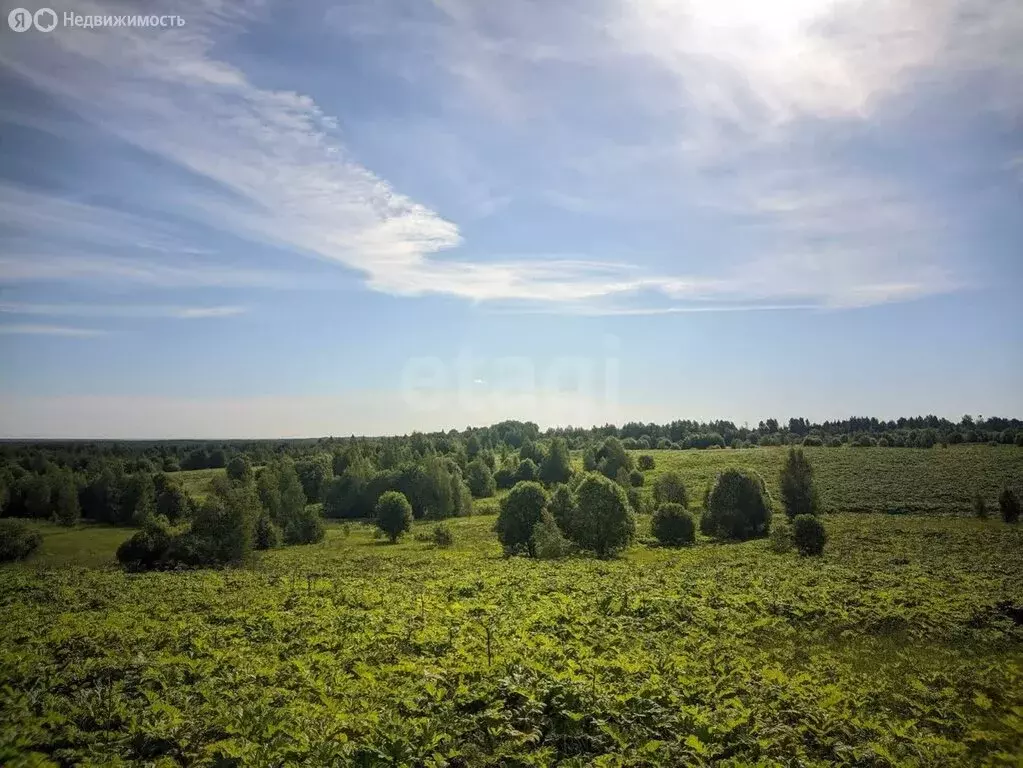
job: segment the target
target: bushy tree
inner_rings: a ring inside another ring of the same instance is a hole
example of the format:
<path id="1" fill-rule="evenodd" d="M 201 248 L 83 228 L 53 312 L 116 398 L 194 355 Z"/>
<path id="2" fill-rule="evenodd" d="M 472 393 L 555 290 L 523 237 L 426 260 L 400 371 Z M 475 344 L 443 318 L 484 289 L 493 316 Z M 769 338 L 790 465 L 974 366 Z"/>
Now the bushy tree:
<path id="1" fill-rule="evenodd" d="M 226 466 L 226 473 L 229 479 L 235 482 L 245 482 L 252 478 L 252 468 L 250 463 L 244 455 L 237 455 L 230 460 Z"/>
<path id="2" fill-rule="evenodd" d="M 792 519 L 792 538 L 798 552 L 804 556 L 818 556 L 822 554 L 827 538 L 823 524 L 816 516 L 807 514 L 799 514 Z"/>
<path id="3" fill-rule="evenodd" d="M 155 486 L 152 475 L 145 473 L 136 473 L 128 476 L 121 496 L 117 522 L 124 524 L 142 525 L 156 514 L 156 499 Z"/>
<path id="4" fill-rule="evenodd" d="M 258 550 L 266 550 L 276 548 L 281 545 L 283 538 L 282 532 L 278 525 L 274 523 L 269 513 L 264 510 L 258 517 L 256 525 L 254 547 Z"/>
<path id="5" fill-rule="evenodd" d="M 625 492 L 621 486 L 596 473 L 590 473 L 582 481 L 575 492 L 579 513 L 579 522 L 576 532 L 576 543 L 584 549 L 590 550 L 602 557 L 612 556 L 629 545 L 635 534 L 635 520 Z"/>
<path id="6" fill-rule="evenodd" d="M 467 465 L 466 478 L 467 484 L 474 498 L 485 498 L 493 496 L 496 491 L 496 482 L 490 469 L 482 459 L 476 458 Z"/>
<path id="7" fill-rule="evenodd" d="M 285 543 L 291 545 L 316 543 L 323 540 L 325 533 L 325 527 L 322 516 L 315 505 L 301 505 L 303 506 L 287 516 L 282 525 L 282 537 Z"/>
<path id="8" fill-rule="evenodd" d="M 253 484 L 232 484 L 224 478 L 214 478 L 210 494 L 198 509 L 189 532 L 173 540 L 173 558 L 191 565 L 217 565 L 243 562 L 254 549 L 256 522 L 260 513 L 259 499 Z"/>
<path id="9" fill-rule="evenodd" d="M 754 472 L 736 469 L 727 469 L 718 476 L 710 492 L 707 502 L 707 507 L 701 519 L 701 529 L 705 534 L 727 539 L 743 540 L 766 536 L 769 530 L 771 515 L 771 504 L 762 478 Z"/>
<path id="10" fill-rule="evenodd" d="M 530 557 L 536 555 L 532 538 L 533 529 L 540 520 L 542 511 L 548 507 L 549 499 L 544 487 L 537 482 L 526 481 L 517 483 L 501 501 L 499 514 L 495 526 L 499 540 L 508 552 L 513 552 L 524 547 Z"/>
<path id="11" fill-rule="evenodd" d="M 551 491 L 549 506 L 551 513 L 560 531 L 572 539 L 578 523 L 578 509 L 575 498 L 567 485 L 557 484 Z"/>
<path id="12" fill-rule="evenodd" d="M 342 473 L 331 481 L 326 492 L 324 502 L 324 514 L 328 517 L 336 519 L 347 519 L 368 518 L 373 516 L 376 498 L 371 498 L 369 488 L 374 476 L 372 468 L 368 461 L 360 456 L 349 464 Z"/>
<path id="13" fill-rule="evenodd" d="M 999 496 L 999 507 L 1002 518 L 1004 522 L 1012 524 L 1018 523 L 1020 516 L 1020 502 L 1014 493 L 1008 487 L 1004 487 Z"/>
<path id="14" fill-rule="evenodd" d="M 119 546 L 116 552 L 116 558 L 124 568 L 131 571 L 150 570 L 169 567 L 175 563 L 176 554 L 173 549 L 178 540 L 161 520 L 151 517 L 144 522 L 141 529 Z"/>
<path id="15" fill-rule="evenodd" d="M 515 483 L 515 473 L 513 469 L 507 466 L 502 466 L 495 471 L 494 476 L 495 484 L 498 489 L 507 489 L 513 487 Z"/>
<path id="16" fill-rule="evenodd" d="M 687 488 L 680 474 L 672 470 L 661 474 L 655 478 L 653 485 L 653 498 L 656 505 L 677 504 L 685 508 L 688 504 Z"/>
<path id="17" fill-rule="evenodd" d="M 639 455 L 638 462 L 638 468 L 643 471 L 649 471 L 655 468 L 655 461 L 652 455 L 647 454 Z"/>
<path id="18" fill-rule="evenodd" d="M 684 506 L 676 503 L 667 503 L 658 507 L 654 512 L 651 523 L 651 531 L 654 537 L 663 544 L 670 546 L 679 546 L 695 543 L 696 524 L 694 519 Z"/>
<path id="19" fill-rule="evenodd" d="M 193 501 L 180 485 L 165 474 L 156 475 L 154 480 L 155 500 L 155 514 L 166 518 L 170 523 L 174 524 L 191 517 L 194 507 Z"/>
<path id="20" fill-rule="evenodd" d="M 534 442 L 527 437 L 520 446 L 519 453 L 520 459 L 523 461 L 527 460 L 532 461 L 535 465 L 539 465 L 545 457 L 545 454 L 542 446 Z"/>
<path id="21" fill-rule="evenodd" d="M 585 472 L 589 472 L 596 471 L 598 467 L 598 462 L 595 449 L 591 446 L 586 448 L 583 454 L 583 468 Z"/>
<path id="22" fill-rule="evenodd" d="M 0 562 L 11 562 L 24 559 L 38 549 L 42 542 L 41 534 L 24 521 L 9 519 L 0 519 Z"/>
<path id="23" fill-rule="evenodd" d="M 541 513 L 541 517 L 534 527 L 531 538 L 533 554 L 539 559 L 558 559 L 571 553 L 572 543 L 561 531 L 550 509 L 544 509 Z"/>
<path id="24" fill-rule="evenodd" d="M 641 472 L 637 470 L 633 470 L 628 474 L 629 482 L 630 487 L 641 487 L 644 483 L 644 476 Z"/>
<path id="25" fill-rule="evenodd" d="M 404 494 L 396 491 L 387 491 L 380 496 L 375 505 L 375 517 L 377 526 L 389 537 L 391 542 L 395 544 L 403 533 L 411 529 L 413 521 L 413 513 L 411 504 Z"/>
<path id="26" fill-rule="evenodd" d="M 636 514 L 642 514 L 646 512 L 647 506 L 642 495 L 638 489 L 633 487 L 625 488 L 627 498 L 631 509 Z"/>
<path id="27" fill-rule="evenodd" d="M 571 478 L 572 472 L 568 446 L 563 438 L 554 438 L 551 442 L 549 450 L 540 463 L 539 472 L 539 479 L 546 485 L 565 483 Z"/>
<path id="28" fill-rule="evenodd" d="M 54 520 L 62 525 L 73 526 L 78 522 L 81 516 L 77 487 L 71 470 L 65 469 L 55 473 L 51 486 L 51 497 Z"/>
<path id="29" fill-rule="evenodd" d="M 325 454 L 320 454 L 296 463 L 295 467 L 308 503 L 317 503 L 323 501 L 328 485 L 333 476 L 332 456 Z"/>
<path id="30" fill-rule="evenodd" d="M 82 517 L 99 522 L 114 523 L 121 522 L 122 495 L 126 484 L 126 478 L 119 464 L 104 462 L 101 468 L 89 477 L 79 495 Z"/>
<path id="31" fill-rule="evenodd" d="M 515 475 L 516 482 L 528 482 L 537 480 L 538 474 L 538 469 L 533 460 L 528 458 L 520 461 L 516 470 Z"/>
<path id="32" fill-rule="evenodd" d="M 626 474 L 633 469 L 632 457 L 626 451 L 621 441 L 613 437 L 608 437 L 602 444 L 596 454 L 598 471 L 606 477 L 613 480 L 618 476 L 619 470 L 625 468 Z"/>
<path id="33" fill-rule="evenodd" d="M 31 474 L 23 481 L 22 490 L 25 510 L 30 517 L 37 518 L 48 518 L 52 509 L 52 489 L 49 475 L 43 474 Z"/>
<path id="34" fill-rule="evenodd" d="M 630 472 L 624 467 L 620 467 L 613 479 L 620 486 L 627 489 L 631 487 Z"/>
<path id="35" fill-rule="evenodd" d="M 819 511 L 819 503 L 817 490 L 813 480 L 812 469 L 802 450 L 792 447 L 788 451 L 786 461 L 780 473 L 780 493 L 786 514 L 790 520 L 800 515 L 816 515 Z"/>

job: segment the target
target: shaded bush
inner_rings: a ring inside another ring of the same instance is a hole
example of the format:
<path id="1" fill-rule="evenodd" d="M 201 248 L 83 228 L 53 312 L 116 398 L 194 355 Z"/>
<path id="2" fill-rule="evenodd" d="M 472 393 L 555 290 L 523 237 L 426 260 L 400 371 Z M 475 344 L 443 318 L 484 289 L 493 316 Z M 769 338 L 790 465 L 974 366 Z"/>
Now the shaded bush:
<path id="1" fill-rule="evenodd" d="M 252 468 L 250 463 L 244 455 L 239 455 L 232 458 L 226 465 L 226 473 L 229 479 L 236 482 L 244 482 L 252 478 Z"/>
<path id="2" fill-rule="evenodd" d="M 540 463 L 538 474 L 539 479 L 545 484 L 550 485 L 567 482 L 571 477 L 572 473 L 569 452 L 566 442 L 561 438 L 553 438 L 549 450 Z"/>
<path id="3" fill-rule="evenodd" d="M 827 538 L 826 532 L 822 522 L 815 515 L 796 515 L 792 522 L 792 540 L 799 554 L 803 556 L 818 556 L 822 554 Z"/>
<path id="4" fill-rule="evenodd" d="M 450 526 L 446 523 L 441 522 L 435 525 L 431 532 L 430 538 L 433 544 L 439 547 L 446 547 L 454 545 L 454 535 Z"/>
<path id="5" fill-rule="evenodd" d="M 975 517 L 979 519 L 987 519 L 988 514 L 984 497 L 980 492 L 977 492 L 974 497 L 973 502 L 973 512 Z"/>
<path id="6" fill-rule="evenodd" d="M 494 476 L 495 483 L 498 489 L 508 489 L 514 486 L 515 482 L 515 474 L 513 470 L 505 465 L 495 471 Z"/>
<path id="7" fill-rule="evenodd" d="M 389 537 L 391 542 L 395 543 L 402 534 L 411 529 L 413 521 L 413 513 L 411 504 L 405 495 L 397 491 L 387 491 L 380 496 L 375 505 L 375 517 L 377 527 Z"/>
<path id="8" fill-rule="evenodd" d="M 468 464 L 466 474 L 466 481 L 473 498 L 486 498 L 494 495 L 497 487 L 493 474 L 485 462 L 480 459 L 475 459 Z"/>
<path id="9" fill-rule="evenodd" d="M 151 518 L 142 528 L 117 548 L 116 555 L 118 562 L 129 571 L 152 570 L 171 566 L 175 562 L 171 551 L 174 540 L 173 535 L 163 523 Z"/>
<path id="10" fill-rule="evenodd" d="M 308 504 L 322 502 L 326 493 L 328 485 L 333 477 L 333 456 L 326 454 L 321 454 L 299 462 L 294 465 Z"/>
<path id="11" fill-rule="evenodd" d="M 701 529 L 705 534 L 727 539 L 743 540 L 765 536 L 769 530 L 771 515 L 770 501 L 763 479 L 754 472 L 728 468 L 718 476 L 710 492 L 706 510 L 701 519 Z"/>
<path id="12" fill-rule="evenodd" d="M 679 546 L 695 543 L 696 524 L 693 517 L 682 505 L 675 503 L 667 503 L 658 507 L 654 512 L 651 523 L 651 530 L 654 537 L 663 544 L 670 546 Z"/>
<path id="13" fill-rule="evenodd" d="M 772 525 L 769 535 L 770 549 L 776 553 L 783 554 L 790 552 L 794 546 L 791 527 L 783 521 Z"/>
<path id="14" fill-rule="evenodd" d="M 258 550 L 264 550 L 276 548 L 280 546 L 283 538 L 281 530 L 273 521 L 268 513 L 265 512 L 259 516 L 256 526 L 254 547 Z"/>
<path id="15" fill-rule="evenodd" d="M 680 474 L 672 470 L 661 474 L 653 482 L 653 498 L 656 505 L 671 504 L 677 504 L 683 507 L 688 507 L 688 498 L 686 486 Z"/>
<path id="16" fill-rule="evenodd" d="M 11 562 L 24 559 L 38 549 L 42 542 L 41 534 L 24 521 L 12 519 L 0 519 L 0 562 Z"/>
<path id="17" fill-rule="evenodd" d="M 634 470 L 629 473 L 629 485 L 632 487 L 641 487 L 644 483 L 644 475 L 639 470 Z"/>
<path id="18" fill-rule="evenodd" d="M 543 510 L 547 508 L 549 498 L 543 486 L 538 483 L 528 481 L 517 483 L 508 495 L 501 499 L 499 513 L 495 526 L 498 537 L 507 552 L 512 553 L 525 548 L 530 557 L 536 556 L 532 539 L 533 529 L 540 520 Z"/>
<path id="19" fill-rule="evenodd" d="M 642 494 L 634 487 L 625 488 L 627 498 L 630 506 L 634 513 L 641 514 L 646 511 L 646 506 Z"/>
<path id="20" fill-rule="evenodd" d="M 812 469 L 801 449 L 790 448 L 779 479 L 780 493 L 786 514 L 791 520 L 799 515 L 817 515 L 819 510 L 818 493 L 813 481 Z"/>
<path id="21" fill-rule="evenodd" d="M 1004 522 L 1013 524 L 1018 523 L 1020 516 L 1020 502 L 1012 491 L 1007 487 L 1002 490 L 999 496 L 999 507 L 1002 518 Z"/>
<path id="22" fill-rule="evenodd" d="M 802 441 L 802 445 L 809 447 L 819 447 L 823 445 L 823 441 L 820 437 L 812 436 L 806 436 Z"/>
<path id="23" fill-rule="evenodd" d="M 639 455 L 637 464 L 639 469 L 643 471 L 648 471 L 655 468 L 655 460 L 651 455 L 647 454 Z M 659 443 L 658 448 L 662 447 Z M 659 442 L 667 442 L 663 440 Z"/>
<path id="24" fill-rule="evenodd" d="M 576 496 L 579 512 L 579 522 L 575 535 L 575 542 L 584 549 L 594 551 L 598 556 L 605 557 L 611 556 L 628 546 L 635 534 L 635 520 L 626 494 L 621 486 L 596 473 L 589 473 L 577 487 Z"/>
<path id="25" fill-rule="evenodd" d="M 574 495 L 567 485 L 559 484 L 552 489 L 549 504 L 549 508 L 556 524 L 562 533 L 571 538 L 577 524 L 578 509 Z"/>
<path id="26" fill-rule="evenodd" d="M 524 459 L 519 463 L 515 472 L 515 478 L 516 482 L 530 482 L 538 480 L 538 468 L 532 459 Z"/>
<path id="27" fill-rule="evenodd" d="M 541 513 L 541 518 L 534 526 L 531 539 L 534 556 L 540 559 L 556 559 L 566 556 L 571 553 L 573 547 L 571 542 L 563 533 L 549 509 L 544 509 Z"/>

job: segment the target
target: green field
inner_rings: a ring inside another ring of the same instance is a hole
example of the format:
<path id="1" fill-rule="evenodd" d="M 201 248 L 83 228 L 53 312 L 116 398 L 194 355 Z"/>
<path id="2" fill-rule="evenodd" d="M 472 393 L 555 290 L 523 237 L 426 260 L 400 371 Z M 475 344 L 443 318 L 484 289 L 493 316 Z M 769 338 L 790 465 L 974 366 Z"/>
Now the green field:
<path id="1" fill-rule="evenodd" d="M 226 476 L 226 470 L 222 468 L 210 469 L 188 470 L 171 473 L 169 476 L 179 482 L 188 494 L 200 502 L 209 494 L 210 484 L 215 476 Z"/>
<path id="2" fill-rule="evenodd" d="M 897 511 L 950 514 L 969 514 L 974 493 L 981 492 L 989 505 L 994 505 L 1003 485 L 1023 491 L 1023 449 L 1013 446 L 958 445 L 945 448 L 922 449 L 904 448 L 804 448 L 814 470 L 824 509 L 832 511 Z M 646 453 L 654 457 L 656 468 L 646 474 L 646 494 L 656 474 L 669 470 L 678 471 L 687 483 L 693 506 L 700 507 L 704 490 L 720 471 L 729 467 L 753 468 L 762 475 L 773 498 L 778 501 L 778 478 L 788 449 L 781 446 L 740 450 L 632 451 L 634 457 Z"/>
<path id="3" fill-rule="evenodd" d="M 618 561 L 577 558 L 555 562 L 503 558 L 487 516 L 451 521 L 457 545 L 443 550 L 410 538 L 395 546 L 379 543 L 368 525 L 332 526 L 324 543 L 265 553 L 248 569 L 131 575 L 109 568 L 53 567 L 55 533 L 31 562 L 0 568 L 0 759 L 4 765 L 243 765 L 496 766 L 531 765 L 1018 765 L 1023 749 L 1023 529 L 995 521 L 887 515 L 833 515 L 826 518 L 832 541 L 821 560 L 772 553 L 765 540 L 736 544 L 701 543 L 682 552 L 636 544 Z M 123 531 L 93 527 L 72 531 L 88 551 L 112 550 Z"/>

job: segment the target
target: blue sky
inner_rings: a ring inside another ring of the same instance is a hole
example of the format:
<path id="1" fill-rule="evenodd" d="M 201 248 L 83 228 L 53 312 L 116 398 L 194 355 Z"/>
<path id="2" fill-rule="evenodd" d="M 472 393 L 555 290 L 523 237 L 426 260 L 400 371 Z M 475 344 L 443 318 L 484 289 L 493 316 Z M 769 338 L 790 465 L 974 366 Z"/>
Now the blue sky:
<path id="1" fill-rule="evenodd" d="M 1010 0 L 689 0 L 609 0 L 483 3 L 469 0 L 233 3 L 196 0 L 145 7 L 184 19 L 182 28 L 71 28 L 0 35 L 0 435 L 55 437 L 240 437 L 403 432 L 527 418 L 545 425 L 704 418 L 755 422 L 763 418 L 981 414 L 1019 416 L 1023 409 L 1023 90 L 1023 6 Z M 130 3 L 80 3 L 54 10 L 82 15 L 142 12 Z"/>

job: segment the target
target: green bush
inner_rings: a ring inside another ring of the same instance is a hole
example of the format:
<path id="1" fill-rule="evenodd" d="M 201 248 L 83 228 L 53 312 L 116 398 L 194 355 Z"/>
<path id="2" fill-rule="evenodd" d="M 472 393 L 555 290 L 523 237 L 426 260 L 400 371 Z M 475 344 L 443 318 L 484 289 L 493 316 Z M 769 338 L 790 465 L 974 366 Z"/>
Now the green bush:
<path id="1" fill-rule="evenodd" d="M 632 487 L 641 487 L 644 483 L 644 475 L 639 470 L 634 470 L 629 473 L 629 485 Z"/>
<path id="2" fill-rule="evenodd" d="M 498 537 L 506 552 L 513 553 L 525 548 L 530 557 L 536 556 L 532 539 L 533 529 L 540 520 L 543 510 L 547 508 L 549 499 L 544 487 L 537 482 L 518 482 L 501 501 L 499 514 L 495 526 Z"/>
<path id="3" fill-rule="evenodd" d="M 569 451 L 565 440 L 561 438 L 554 438 L 551 442 L 550 449 L 539 464 L 538 478 L 545 484 L 550 485 L 567 482 L 572 474 Z"/>
<path id="4" fill-rule="evenodd" d="M 485 462 L 478 458 L 468 463 L 466 474 L 466 481 L 473 498 L 483 498 L 492 497 L 496 491 L 496 483 L 492 472 Z"/>
<path id="5" fill-rule="evenodd" d="M 260 550 L 264 550 L 276 548 L 280 546 L 282 542 L 282 533 L 279 527 L 273 522 L 268 513 L 264 512 L 257 520 L 255 535 L 255 549 Z"/>
<path id="6" fill-rule="evenodd" d="M 380 496 L 376 503 L 375 514 L 377 527 L 389 537 L 391 542 L 395 543 L 403 533 L 411 529 L 413 521 L 413 514 L 411 504 L 405 495 L 397 491 L 387 491 Z"/>
<path id="7" fill-rule="evenodd" d="M 516 482 L 531 482 L 538 480 L 538 470 L 537 466 L 532 459 L 527 458 L 520 461 L 515 472 L 515 478 Z"/>
<path id="8" fill-rule="evenodd" d="M 999 496 L 999 507 L 1002 518 L 1004 522 L 1012 524 L 1018 523 L 1020 516 L 1020 502 L 1012 491 L 1007 487 L 1002 490 Z"/>
<path id="9" fill-rule="evenodd" d="M 800 555 L 807 556 L 818 556 L 822 554 L 827 538 L 826 532 L 822 522 L 814 515 L 797 515 L 792 522 L 792 539 Z"/>
<path id="10" fill-rule="evenodd" d="M 454 535 L 450 526 L 446 523 L 441 522 L 435 525 L 433 528 L 430 536 L 432 543 L 439 547 L 446 547 L 454 545 Z"/>
<path id="11" fill-rule="evenodd" d="M 572 542 L 564 536 L 552 513 L 549 509 L 544 509 L 541 514 L 541 518 L 534 526 L 531 538 L 534 556 L 540 559 L 556 559 L 569 555 L 572 550 Z"/>
<path id="12" fill-rule="evenodd" d="M 244 455 L 239 455 L 232 458 L 226 465 L 226 473 L 229 479 L 236 482 L 245 482 L 252 478 L 252 468 L 250 463 Z"/>
<path id="13" fill-rule="evenodd" d="M 515 482 L 515 473 L 510 467 L 502 466 L 495 471 L 494 476 L 495 483 L 498 489 L 508 489 L 514 486 Z"/>
<path id="14" fill-rule="evenodd" d="M 688 508 L 688 498 L 686 486 L 680 474 L 673 471 L 661 473 L 653 482 L 653 498 L 656 505 L 671 504 L 677 504 Z"/>
<path id="15" fill-rule="evenodd" d="M 282 534 L 284 543 L 289 545 L 317 543 L 323 540 L 326 532 L 324 522 L 318 508 L 314 505 L 304 505 L 283 521 Z"/>
<path id="16" fill-rule="evenodd" d="M 174 558 L 171 551 L 174 541 L 174 537 L 163 524 L 151 518 L 144 527 L 119 546 L 116 553 L 117 560 L 126 569 L 132 571 L 150 570 L 168 567 L 174 564 Z"/>
<path id="17" fill-rule="evenodd" d="M 736 469 L 727 469 L 718 476 L 710 492 L 706 510 L 701 519 L 701 529 L 705 534 L 725 539 L 744 540 L 766 536 L 770 527 L 771 513 L 770 499 L 767 493 L 763 479 L 755 472 Z"/>
<path id="18" fill-rule="evenodd" d="M 26 558 L 36 550 L 42 542 L 41 534 L 24 521 L 12 519 L 0 519 L 0 562 L 11 562 Z"/>
<path id="19" fill-rule="evenodd" d="M 790 552 L 794 546 L 791 527 L 783 521 L 772 525 L 769 536 L 770 547 L 775 553 L 784 554 Z"/>
<path id="20" fill-rule="evenodd" d="M 981 493 L 977 492 L 974 497 L 973 502 L 973 508 L 974 516 L 979 519 L 987 519 L 988 515 L 985 499 Z"/>
<path id="21" fill-rule="evenodd" d="M 638 457 L 638 468 L 643 471 L 649 471 L 655 468 L 655 461 L 652 455 L 644 454 Z M 662 446 L 658 445 L 659 449 Z"/>
<path id="22" fill-rule="evenodd" d="M 635 535 L 635 520 L 626 494 L 621 486 L 596 473 L 589 473 L 577 488 L 576 495 L 579 512 L 579 522 L 575 540 L 580 547 L 594 552 L 601 557 L 612 556 L 627 547 Z"/>
<path id="23" fill-rule="evenodd" d="M 641 514 L 646 511 L 646 505 L 644 502 L 644 498 L 637 488 L 630 487 L 625 489 L 629 505 L 634 513 Z"/>
<path id="24" fill-rule="evenodd" d="M 670 546 L 679 546 L 695 543 L 696 524 L 693 517 L 682 505 L 675 503 L 667 503 L 658 507 L 654 512 L 651 523 L 651 530 L 654 537 L 663 544 Z"/>
<path id="25" fill-rule="evenodd" d="M 577 523 L 578 509 L 574 495 L 567 485 L 560 484 L 553 487 L 550 498 L 549 508 L 560 531 L 571 539 Z"/>
<path id="26" fill-rule="evenodd" d="M 780 493 L 786 514 L 790 520 L 800 515 L 816 515 L 819 510 L 818 493 L 813 481 L 812 469 L 802 450 L 793 447 L 789 449 L 785 463 L 780 473 Z"/>

